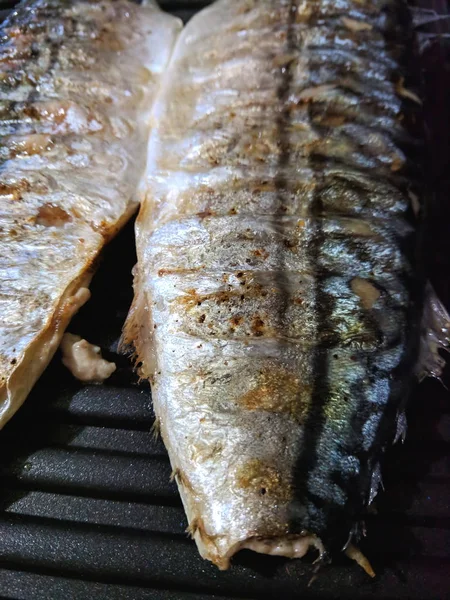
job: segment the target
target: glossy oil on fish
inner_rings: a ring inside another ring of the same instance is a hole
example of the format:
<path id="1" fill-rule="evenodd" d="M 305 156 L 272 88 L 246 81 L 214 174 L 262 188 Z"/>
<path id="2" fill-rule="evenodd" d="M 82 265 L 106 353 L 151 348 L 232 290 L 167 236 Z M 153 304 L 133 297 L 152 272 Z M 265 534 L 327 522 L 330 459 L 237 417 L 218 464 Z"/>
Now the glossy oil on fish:
<path id="1" fill-rule="evenodd" d="M 442 365 L 437 350 L 448 342 L 448 317 L 439 302 L 425 288 L 417 255 L 416 214 L 420 212 L 419 189 L 413 179 L 417 142 L 408 129 L 421 100 L 404 83 L 411 41 L 405 4 L 391 0 L 221 0 L 192 19 L 179 39 L 153 110 L 146 197 L 137 222 L 138 263 L 135 275 L 135 297 L 123 339 L 135 347 L 142 375 L 151 381 L 155 412 L 189 521 L 189 529 L 203 556 L 225 570 L 236 552 L 245 547 L 267 554 L 300 557 L 315 546 L 323 559 L 343 549 L 373 574 L 356 547 L 358 524 L 378 488 L 380 454 L 402 432 L 404 404 L 417 371 L 438 376 Z M 423 303 L 427 317 L 430 331 L 420 327 Z"/>
<path id="2" fill-rule="evenodd" d="M 56 350 L 70 318 L 87 299 L 95 260 L 103 246 L 131 216 L 137 207 L 136 189 L 144 169 L 148 136 L 148 113 L 162 72 L 170 56 L 175 37 L 181 27 L 178 20 L 164 14 L 154 5 L 143 7 L 124 1 L 31 0 L 20 5 L 2 26 L 0 32 L 0 368 L 0 427 L 4 424 L 19 407 Z"/>

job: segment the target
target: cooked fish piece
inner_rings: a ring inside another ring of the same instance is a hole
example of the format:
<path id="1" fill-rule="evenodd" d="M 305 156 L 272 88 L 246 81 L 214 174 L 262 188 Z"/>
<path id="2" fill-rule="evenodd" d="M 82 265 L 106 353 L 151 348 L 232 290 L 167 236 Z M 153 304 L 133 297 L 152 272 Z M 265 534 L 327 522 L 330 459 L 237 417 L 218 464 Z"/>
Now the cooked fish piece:
<path id="1" fill-rule="evenodd" d="M 137 209 L 137 190 L 145 165 L 149 128 L 149 110 L 162 73 L 169 59 L 180 24 L 178 20 L 162 13 L 154 4 L 143 7 L 124 1 L 32 0 L 21 4 L 1 27 L 0 54 L 0 148 L 2 163 L 0 171 L 0 426 L 4 425 L 20 406 L 56 350 L 70 318 L 89 297 L 88 287 L 99 251 Z"/>
<path id="2" fill-rule="evenodd" d="M 115 363 L 106 360 L 102 358 L 100 347 L 92 344 L 79 336 L 69 333 L 65 333 L 62 338 L 60 346 L 62 354 L 62 362 L 72 374 L 76 378 L 81 381 L 91 383 L 102 383 L 111 376 L 116 369 Z"/>
<path id="3" fill-rule="evenodd" d="M 153 110 L 154 129 L 150 140 L 146 198 L 137 221 L 138 264 L 135 275 L 135 297 L 124 334 L 125 342 L 134 345 L 142 375 L 151 381 L 155 411 L 193 534 L 201 554 L 224 570 L 237 550 L 248 548 L 264 553 L 298 558 L 315 546 L 323 559 L 341 548 L 374 574 L 356 546 L 359 521 L 378 488 L 381 451 L 402 431 L 404 403 L 417 361 L 424 288 L 415 252 L 414 216 L 411 203 L 418 193 L 411 177 L 411 157 L 416 144 L 407 124 L 419 100 L 402 77 L 409 36 L 404 4 L 393 0 L 308 0 L 221 0 L 195 17 L 180 36 Z M 449 319 L 435 298 L 426 310 L 432 344 L 424 344 L 420 370 L 437 375 L 442 367 L 437 350 L 448 342 Z"/>

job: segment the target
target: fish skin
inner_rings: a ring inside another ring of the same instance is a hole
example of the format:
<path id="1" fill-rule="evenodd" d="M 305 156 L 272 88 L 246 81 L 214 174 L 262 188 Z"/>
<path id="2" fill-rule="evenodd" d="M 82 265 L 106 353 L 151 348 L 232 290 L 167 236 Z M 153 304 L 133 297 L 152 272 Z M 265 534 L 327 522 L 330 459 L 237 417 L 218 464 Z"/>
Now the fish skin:
<path id="1" fill-rule="evenodd" d="M 124 332 L 124 342 L 134 345 L 142 376 L 151 380 L 155 411 L 193 534 L 202 555 L 224 569 L 238 549 L 264 542 L 298 539 L 298 556 L 305 552 L 300 536 L 310 536 L 311 544 L 332 553 L 348 544 L 380 480 L 373 478 L 383 449 L 394 439 L 397 418 L 412 383 L 419 342 L 418 324 L 423 296 L 422 278 L 416 255 L 415 226 L 409 196 L 418 169 L 403 148 L 417 145 L 405 123 L 418 107 L 403 87 L 409 31 L 405 4 L 394 0 L 289 0 L 220 0 L 191 20 L 180 37 L 152 113 L 156 126 L 150 138 L 146 197 L 136 224 L 138 262 L 135 273 L 135 297 Z"/>
<path id="2" fill-rule="evenodd" d="M 137 209 L 137 190 L 144 170 L 148 132 L 147 117 L 161 74 L 168 60 L 180 25 L 178 20 L 162 13 L 154 4 L 144 8 L 125 1 L 32 0 L 21 3 L 0 27 L 0 428 L 19 407 L 56 350 L 71 316 L 89 297 L 88 287 L 99 251 Z"/>

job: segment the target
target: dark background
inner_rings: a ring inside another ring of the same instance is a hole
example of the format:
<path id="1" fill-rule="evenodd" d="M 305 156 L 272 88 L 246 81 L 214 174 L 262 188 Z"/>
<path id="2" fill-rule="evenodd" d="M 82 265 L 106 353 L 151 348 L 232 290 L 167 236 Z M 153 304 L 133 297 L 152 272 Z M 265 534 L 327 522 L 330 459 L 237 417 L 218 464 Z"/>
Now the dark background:
<path id="1" fill-rule="evenodd" d="M 402 598 L 439 599 L 450 598 L 450 402 L 449 392 L 438 381 L 427 381 L 418 388 L 409 405 L 407 441 L 389 450 L 384 463 L 384 491 L 376 501 L 378 514 L 368 518 L 368 536 L 363 545 L 378 575 L 373 581 L 345 557 L 322 572 L 316 582 L 307 589 L 312 569 L 308 561 L 290 561 L 243 552 L 234 559 L 231 571 L 222 573 L 199 557 L 194 544 L 185 534 L 186 522 L 175 485 L 169 482 L 170 468 L 164 447 L 147 433 L 153 422 L 148 386 L 138 384 L 127 359 L 116 355 L 117 341 L 131 298 L 131 268 L 135 264 L 132 224 L 108 247 L 92 287 L 93 297 L 69 329 L 102 346 L 104 354 L 117 362 L 119 369 L 103 387 L 79 385 L 61 365 L 58 354 L 19 413 L 0 434 L 0 596 L 7 598 L 59 600 L 65 598 L 125 599 L 300 598 Z M 427 145 L 427 183 L 432 198 L 429 211 L 430 233 L 426 257 L 429 276 L 447 308 L 450 304 L 450 40 L 431 41 L 422 57 L 422 73 L 425 84 L 427 124 L 431 141 Z M 185 20 L 208 1 L 159 2 Z M 446 0 L 422 1 L 421 5 L 443 14 L 450 12 Z M 450 33 L 450 20 L 420 28 L 420 32 Z M 10 8 L 15 2 L 0 2 L 0 10 Z M 443 381 L 450 384 L 448 368 Z"/>

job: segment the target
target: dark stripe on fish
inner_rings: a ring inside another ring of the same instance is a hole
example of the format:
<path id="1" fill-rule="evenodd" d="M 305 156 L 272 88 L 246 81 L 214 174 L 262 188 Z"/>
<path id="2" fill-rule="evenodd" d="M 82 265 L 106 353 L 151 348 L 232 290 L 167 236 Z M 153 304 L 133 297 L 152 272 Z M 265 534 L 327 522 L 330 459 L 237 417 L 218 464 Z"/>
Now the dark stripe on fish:
<path id="1" fill-rule="evenodd" d="M 293 474 L 294 499 L 291 504 L 290 531 L 301 533 L 304 529 L 319 533 L 318 523 L 314 521 L 315 506 L 322 507 L 325 502 L 309 492 L 309 476 L 314 470 L 320 459 L 317 446 L 322 432 L 325 419 L 323 410 L 328 398 L 328 354 L 316 346 L 313 367 L 314 377 L 310 408 L 303 426 L 303 435 L 302 444 Z M 324 209 L 319 186 L 315 190 L 311 207 L 311 216 L 316 217 L 314 237 L 307 250 L 315 277 L 314 299 L 317 331 L 317 338 L 328 328 L 327 324 L 333 309 L 333 301 L 323 288 L 323 281 L 320 275 L 320 254 L 325 238 L 322 219 L 318 218 L 324 213 Z M 287 54 L 298 49 L 293 31 L 298 5 L 298 0 L 291 0 L 289 8 L 287 38 Z M 290 64 L 285 70 L 280 96 L 280 100 L 285 104 L 288 98 L 293 77 Z M 325 167 L 325 162 L 310 159 L 309 164 L 317 181 L 322 181 L 322 163 Z M 290 129 L 291 113 L 289 108 L 284 108 L 283 123 L 286 132 Z M 308 103 L 307 108 L 311 126 L 313 121 L 314 103 Z M 290 149 L 288 145 L 285 150 L 285 154 L 289 155 Z M 287 143 L 289 138 L 285 136 Z"/>
<path id="2" fill-rule="evenodd" d="M 276 192 L 275 205 L 277 207 L 289 204 L 289 198 L 287 193 L 288 187 L 288 183 L 285 176 L 285 167 L 289 164 L 291 157 L 290 128 L 290 112 L 287 104 L 293 81 L 292 62 L 290 62 L 281 67 L 280 80 L 277 89 L 277 95 L 280 106 L 280 114 L 276 121 L 277 134 L 279 142 L 280 151 L 274 183 Z M 279 311 L 281 320 L 284 321 L 289 297 L 289 281 L 287 275 L 287 267 L 282 252 L 279 256 L 279 263 L 275 272 L 277 287 L 281 290 Z M 292 42 L 292 27 L 295 7 L 295 0 L 290 0 L 288 12 L 287 51 L 294 49 Z M 279 215 L 283 216 L 285 214 L 276 207 L 273 212 L 275 218 Z M 277 8 L 278 1 L 274 0 L 274 8 Z"/>
<path id="3" fill-rule="evenodd" d="M 308 492 L 308 474 L 313 468 L 318 460 L 316 449 L 317 442 L 320 432 L 318 424 L 322 418 L 322 405 L 327 396 L 326 389 L 326 361 L 322 359 L 327 355 L 315 348 L 316 355 L 313 368 L 314 376 L 313 390 L 311 396 L 311 403 L 306 420 L 303 425 L 304 429 L 304 438 L 293 476 L 294 499 L 291 505 L 291 517 L 290 532 L 301 532 L 308 525 L 305 521 Z M 281 151 L 275 183 L 277 194 L 277 201 L 280 206 L 289 201 L 285 193 L 288 185 L 284 175 L 285 166 L 290 163 L 292 151 L 290 138 L 291 124 L 291 112 L 288 102 L 293 82 L 292 61 L 281 68 L 281 75 L 277 93 L 281 108 L 281 112 L 276 124 Z M 293 31 L 298 5 L 298 0 L 290 0 L 288 8 L 287 23 L 286 54 L 293 54 L 298 48 Z M 318 262 L 320 247 L 324 238 L 320 220 L 318 218 L 314 241 L 309 248 L 309 255 L 315 275 L 318 271 Z M 315 299 L 316 313 L 320 327 L 326 317 L 326 310 L 320 283 L 320 278 L 315 277 Z M 288 291 L 288 283 L 286 279 L 286 265 L 279 263 L 277 270 L 278 286 L 283 293 Z M 320 196 L 316 190 L 314 194 L 312 214 L 317 216 L 324 212 Z M 286 299 L 289 294 L 285 293 Z"/>
<path id="4" fill-rule="evenodd" d="M 346 396 L 330 379 L 332 353 L 316 349 L 315 382 L 311 406 L 305 426 L 301 452 L 296 465 L 296 501 L 293 505 L 293 528 L 311 530 L 318 535 L 330 550 L 338 550 L 347 542 L 355 522 L 360 518 L 368 498 L 373 470 L 389 438 L 405 385 L 405 376 L 411 368 L 411 346 L 404 328 L 392 347 L 403 348 L 403 354 L 393 361 L 399 364 L 396 368 L 379 369 L 380 353 L 371 354 L 361 351 L 355 355 L 356 364 L 363 367 L 369 379 L 351 385 Z M 320 274 L 321 257 L 326 246 L 322 220 L 319 220 L 315 242 L 309 250 L 316 277 L 316 310 L 318 333 L 327 328 L 333 311 L 329 295 L 325 295 Z M 369 247 L 349 234 L 333 235 L 333 240 L 341 238 L 343 254 L 354 258 L 355 264 L 369 263 L 376 267 L 377 262 Z M 323 166 L 338 165 L 344 169 L 353 169 L 356 165 L 350 160 L 325 156 L 314 156 L 309 165 L 317 174 Z M 381 165 L 379 176 L 393 180 L 399 187 L 399 176 Z M 410 255 L 409 239 L 396 240 L 396 245 L 401 248 L 404 256 Z M 319 198 L 313 204 L 314 215 L 318 216 L 324 212 Z M 383 332 L 372 319 L 374 330 L 380 337 L 381 347 Z M 365 443 L 365 434 L 374 435 L 372 444 Z M 387 309 L 392 301 L 386 293 L 385 303 Z M 377 393 L 377 387 L 384 384 L 384 390 Z M 364 171 L 368 168 L 360 165 L 358 169 Z M 402 174 L 407 175 L 407 168 L 403 167 Z M 413 282 L 405 281 L 410 289 Z M 404 273 L 405 279 L 409 279 L 409 273 Z M 352 321 L 353 317 L 350 313 L 347 318 Z M 388 51 L 393 51 L 390 43 Z M 375 404 L 372 396 L 375 392 Z"/>

